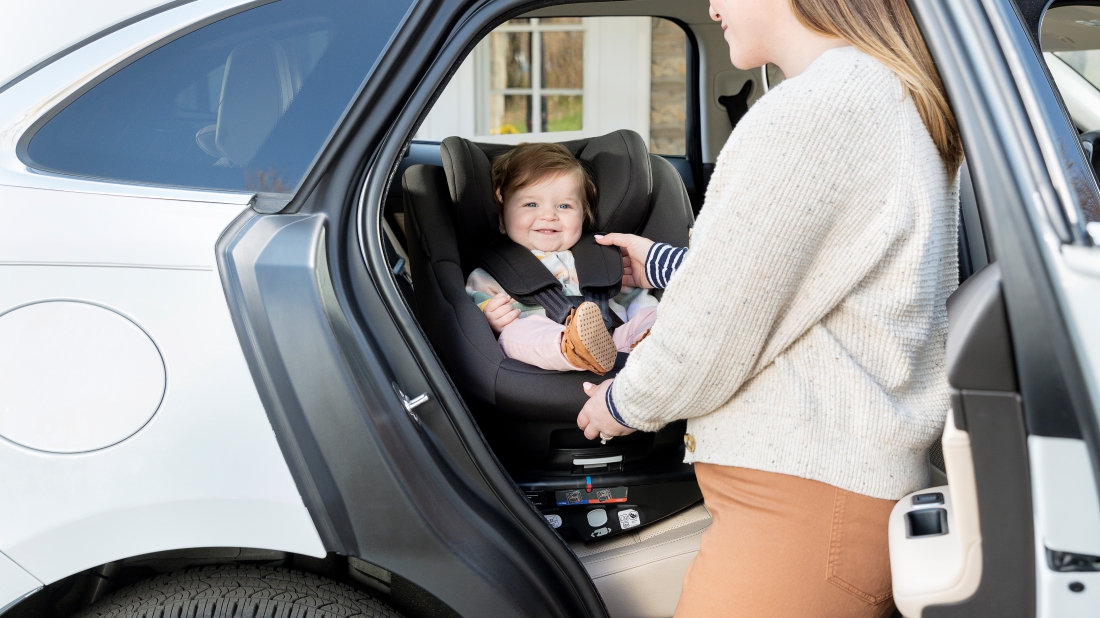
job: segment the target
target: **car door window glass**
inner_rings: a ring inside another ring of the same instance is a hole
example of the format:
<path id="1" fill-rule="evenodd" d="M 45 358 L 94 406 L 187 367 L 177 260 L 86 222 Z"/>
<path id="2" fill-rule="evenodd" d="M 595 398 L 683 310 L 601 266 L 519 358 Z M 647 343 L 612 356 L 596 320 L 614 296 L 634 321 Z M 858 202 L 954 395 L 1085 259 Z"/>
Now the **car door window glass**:
<path id="1" fill-rule="evenodd" d="M 43 125 L 30 140 L 24 155 L 30 166 L 63 173 L 142 183 L 226 190 L 293 192 L 354 96 L 408 9 L 409 0 L 282 0 L 244 11 L 196 30 L 141 57 L 80 96 Z"/>
<path id="2" fill-rule="evenodd" d="M 1050 9 L 1044 14 L 1040 38 L 1044 59 L 1074 124 L 1081 135 L 1086 156 L 1090 161 L 1096 177 L 1100 179 L 1100 153 L 1096 153 L 1100 132 L 1100 6 L 1083 5 L 1060 5 Z M 1100 234 L 1100 210 L 1090 206 L 1095 202 L 1088 200 L 1082 206 L 1082 214 L 1091 234 Z"/>

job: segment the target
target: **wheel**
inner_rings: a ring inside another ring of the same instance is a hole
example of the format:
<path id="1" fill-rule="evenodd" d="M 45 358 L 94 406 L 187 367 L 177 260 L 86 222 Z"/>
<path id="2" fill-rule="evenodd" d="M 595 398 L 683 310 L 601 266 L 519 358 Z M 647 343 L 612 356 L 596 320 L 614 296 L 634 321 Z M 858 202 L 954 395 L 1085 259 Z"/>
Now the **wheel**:
<path id="1" fill-rule="evenodd" d="M 351 618 L 402 618 L 400 614 L 375 599 L 346 585 L 304 572 L 261 567 L 232 565 L 226 566 L 197 568 L 158 576 L 115 592 L 94 605 L 78 613 L 75 618 Z"/>

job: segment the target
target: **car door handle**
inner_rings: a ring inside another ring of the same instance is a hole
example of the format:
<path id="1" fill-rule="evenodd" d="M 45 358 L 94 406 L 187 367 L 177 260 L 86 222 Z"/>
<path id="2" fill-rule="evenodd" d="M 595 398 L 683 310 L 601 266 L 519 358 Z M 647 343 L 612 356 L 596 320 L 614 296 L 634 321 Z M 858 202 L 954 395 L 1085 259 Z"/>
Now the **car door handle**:
<path id="1" fill-rule="evenodd" d="M 391 382 L 393 389 L 401 401 L 406 412 L 412 421 L 420 428 L 420 421 L 419 417 L 414 410 L 421 405 L 429 400 L 429 394 L 426 392 L 410 399 L 403 391 L 396 382 Z"/>

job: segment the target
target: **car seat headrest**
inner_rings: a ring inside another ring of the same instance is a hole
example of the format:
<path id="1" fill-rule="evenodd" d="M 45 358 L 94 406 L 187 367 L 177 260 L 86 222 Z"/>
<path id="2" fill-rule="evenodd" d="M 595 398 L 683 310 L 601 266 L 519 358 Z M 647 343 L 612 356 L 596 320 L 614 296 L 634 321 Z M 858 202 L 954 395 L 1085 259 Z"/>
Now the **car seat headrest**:
<path id="1" fill-rule="evenodd" d="M 590 172 L 597 187 L 597 200 L 594 233 L 612 232 L 637 233 L 643 226 L 649 213 L 653 181 L 648 152 L 644 142 L 636 132 L 620 130 L 602 136 L 560 143 L 578 158 Z M 510 149 L 507 145 L 477 143 L 460 137 L 448 137 L 441 143 L 441 155 L 450 193 L 467 246 L 486 247 L 499 236 L 498 212 L 492 188 L 491 161 Z"/>
<path id="2" fill-rule="evenodd" d="M 244 168 L 251 162 L 292 101 L 295 91 L 292 74 L 285 50 L 278 42 L 270 39 L 260 39 L 239 44 L 230 54 L 225 67 L 216 124 L 213 130 L 213 148 L 231 165 Z M 205 128 L 197 138 L 206 151 L 209 147 L 209 128 Z"/>

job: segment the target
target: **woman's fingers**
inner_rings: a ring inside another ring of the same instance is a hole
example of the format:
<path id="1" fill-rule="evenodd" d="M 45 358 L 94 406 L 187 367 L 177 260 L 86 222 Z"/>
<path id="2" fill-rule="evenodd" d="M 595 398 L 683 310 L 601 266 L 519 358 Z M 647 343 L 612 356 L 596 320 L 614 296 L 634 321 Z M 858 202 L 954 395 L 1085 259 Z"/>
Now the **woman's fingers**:
<path id="1" fill-rule="evenodd" d="M 589 440 L 593 440 L 597 439 L 600 435 L 600 429 L 596 428 L 594 424 L 589 424 L 584 430 L 585 437 Z"/>
<path id="2" fill-rule="evenodd" d="M 578 427 L 583 430 L 586 438 L 592 440 L 599 438 L 602 433 L 607 436 L 615 436 L 624 435 L 633 431 L 625 427 L 613 418 L 607 409 L 604 394 L 614 379 L 609 379 L 598 384 L 594 384 L 586 382 L 582 384 L 583 389 L 590 398 L 582 408 L 578 415 Z"/>
<path id="3" fill-rule="evenodd" d="M 594 237 L 598 244 L 609 246 L 618 246 L 625 249 L 636 236 L 631 234 L 610 233 L 603 235 L 595 235 Z"/>

